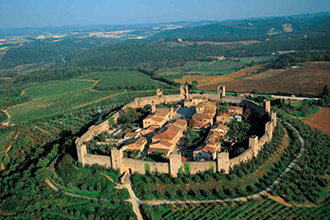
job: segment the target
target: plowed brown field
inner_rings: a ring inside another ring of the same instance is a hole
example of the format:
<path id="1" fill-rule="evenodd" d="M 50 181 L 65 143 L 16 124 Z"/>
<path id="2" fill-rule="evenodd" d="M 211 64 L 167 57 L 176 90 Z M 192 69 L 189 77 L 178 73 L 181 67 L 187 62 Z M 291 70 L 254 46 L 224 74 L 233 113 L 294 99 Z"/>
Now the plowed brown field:
<path id="1" fill-rule="evenodd" d="M 311 116 L 306 120 L 304 122 L 312 127 L 316 128 L 330 135 L 330 109 L 329 107 L 327 108 L 322 108 L 316 113 Z"/>
<path id="2" fill-rule="evenodd" d="M 248 76 L 252 74 L 252 72 L 257 72 L 260 68 L 261 70 L 261 66 L 257 66 L 253 67 L 250 67 L 243 69 L 237 71 L 230 74 L 224 75 L 187 75 L 183 77 L 181 78 L 183 79 L 175 79 L 175 81 L 184 84 L 185 82 L 192 83 L 192 81 L 197 81 L 200 88 L 201 87 L 205 87 L 212 86 L 215 84 L 221 83 L 223 82 L 230 81 L 243 77 L 250 77 Z"/>
<path id="3" fill-rule="evenodd" d="M 250 68 L 243 69 L 228 75 L 220 76 L 186 76 L 176 81 L 183 83 L 186 81 L 190 82 L 194 80 L 197 80 L 199 84 L 199 89 L 210 90 L 216 90 L 217 86 L 221 85 L 226 86 L 226 90 L 230 91 L 234 90 L 238 92 L 251 91 L 255 89 L 261 92 L 271 93 L 280 92 L 288 92 L 293 93 L 298 92 L 302 92 L 306 94 L 318 95 L 322 93 L 325 84 L 330 85 L 330 62 L 315 62 L 311 63 L 304 63 L 304 66 L 294 69 L 269 70 L 269 71 L 255 75 L 250 75 L 249 72 Z"/>

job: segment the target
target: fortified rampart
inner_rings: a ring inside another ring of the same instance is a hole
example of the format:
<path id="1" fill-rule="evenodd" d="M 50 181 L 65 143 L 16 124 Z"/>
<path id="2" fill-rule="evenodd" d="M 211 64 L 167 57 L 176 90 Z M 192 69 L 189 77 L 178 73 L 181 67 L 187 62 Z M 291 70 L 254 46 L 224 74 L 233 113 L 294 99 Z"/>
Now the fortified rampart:
<path id="1" fill-rule="evenodd" d="M 110 156 L 93 155 L 87 153 L 85 142 L 92 140 L 96 136 L 104 132 L 109 130 L 108 120 L 98 125 L 90 127 L 86 133 L 76 140 L 76 147 L 79 161 L 84 165 L 87 164 L 97 164 L 117 170 L 121 173 L 127 171 L 145 174 L 146 171 L 171 174 L 172 176 L 176 176 L 180 169 L 184 170 L 184 164 L 189 164 L 191 175 L 200 172 L 208 171 L 229 173 L 229 170 L 235 166 L 247 161 L 256 156 L 266 143 L 270 142 L 272 138 L 274 130 L 277 124 L 277 117 L 275 112 L 270 112 L 270 101 L 265 101 L 263 106 L 251 100 L 244 99 L 241 97 L 225 96 L 225 88 L 218 89 L 218 94 L 203 94 L 202 97 L 208 99 L 219 101 L 235 103 L 242 103 L 247 107 L 259 113 L 267 113 L 269 116 L 269 120 L 265 125 L 265 134 L 261 137 L 253 136 L 249 138 L 249 148 L 239 156 L 229 159 L 229 152 L 218 152 L 216 161 L 198 162 L 181 162 L 181 154 L 178 152 L 173 152 L 169 158 L 169 162 L 153 162 L 127 158 L 123 158 L 123 149 L 112 149 Z M 186 89 L 181 89 L 181 94 L 167 95 L 163 95 L 163 90 L 157 90 L 157 95 L 148 97 L 137 98 L 132 102 L 125 105 L 122 109 L 112 116 L 115 121 L 125 109 L 131 107 L 133 108 L 142 107 L 146 105 L 175 102 L 181 101 L 183 97 L 189 97 Z"/>
<path id="2" fill-rule="evenodd" d="M 189 165 L 191 175 L 192 174 L 196 174 L 200 172 L 210 171 L 215 172 L 216 172 L 216 162 L 214 161 L 206 161 L 202 162 L 187 162 L 183 163 Z"/>

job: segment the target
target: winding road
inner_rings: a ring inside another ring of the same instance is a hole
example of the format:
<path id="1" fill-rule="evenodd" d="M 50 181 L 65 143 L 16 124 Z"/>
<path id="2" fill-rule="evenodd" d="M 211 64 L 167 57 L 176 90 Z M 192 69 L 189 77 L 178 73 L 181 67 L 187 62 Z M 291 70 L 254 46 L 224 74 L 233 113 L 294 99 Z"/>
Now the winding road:
<path id="1" fill-rule="evenodd" d="M 143 220 L 139 207 L 142 204 L 151 206 L 160 205 L 171 204 L 175 205 L 182 204 L 197 204 L 218 203 L 229 202 L 246 201 L 252 199 L 257 199 L 267 195 L 270 192 L 279 184 L 282 179 L 296 164 L 299 159 L 303 154 L 305 150 L 305 144 L 303 139 L 297 130 L 290 124 L 286 122 L 286 124 L 294 130 L 298 137 L 301 143 L 301 149 L 299 153 L 296 157 L 283 172 L 268 188 L 260 192 L 250 196 L 233 198 L 228 199 L 206 200 L 162 200 L 142 201 L 137 198 L 131 186 L 130 176 L 128 175 L 122 185 L 117 184 L 116 188 L 125 188 L 129 191 L 130 198 L 124 201 L 132 203 L 134 213 L 136 214 L 138 220 Z M 66 192 L 63 191 L 63 193 L 69 196 L 81 198 L 86 199 L 95 200 L 94 198 L 83 196 L 81 196 Z M 58 192 L 61 190 L 51 183 L 49 179 L 46 179 L 45 182 L 53 189 Z"/>
<path id="2" fill-rule="evenodd" d="M 144 204 L 152 206 L 156 205 L 173 204 L 201 204 L 214 203 L 229 202 L 246 201 L 252 199 L 256 199 L 266 195 L 279 184 L 282 179 L 296 164 L 299 159 L 303 154 L 305 150 L 305 144 L 303 139 L 297 130 L 290 124 L 286 122 L 286 124 L 292 128 L 296 133 L 301 143 L 301 149 L 299 153 L 296 157 L 289 165 L 279 177 L 266 189 L 256 194 L 250 196 L 233 198 L 229 199 L 207 200 L 184 200 L 186 201 L 178 200 L 171 201 L 167 200 L 160 200 L 144 201 L 140 201 L 141 204 Z"/>

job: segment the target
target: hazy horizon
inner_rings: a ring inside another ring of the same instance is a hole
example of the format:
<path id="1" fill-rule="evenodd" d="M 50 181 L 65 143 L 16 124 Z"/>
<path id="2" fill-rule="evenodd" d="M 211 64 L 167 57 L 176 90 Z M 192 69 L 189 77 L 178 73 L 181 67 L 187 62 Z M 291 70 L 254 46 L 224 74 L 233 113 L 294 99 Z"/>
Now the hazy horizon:
<path id="1" fill-rule="evenodd" d="M 77 26 L 96 25 L 124 25 L 147 24 L 164 23 L 184 21 L 222 20 L 241 19 L 264 17 L 284 16 L 308 13 L 317 13 L 330 11 L 330 1 L 320 0 L 316 3 L 311 0 L 272 0 L 265 2 L 261 0 L 253 0 L 248 3 L 242 0 L 236 0 L 229 2 L 223 2 L 214 0 L 200 1 L 196 0 L 188 1 L 187 0 L 177 1 L 158 2 L 147 0 L 138 1 L 126 0 L 121 2 L 110 0 L 111 1 L 98 0 L 94 1 L 86 0 L 76 0 L 68 3 L 63 0 L 55 2 L 46 0 L 41 2 L 36 0 L 32 0 L 28 2 L 20 0 L 2 0 L 0 3 L 0 28 L 9 28 L 32 27 L 30 28 L 45 27 Z"/>

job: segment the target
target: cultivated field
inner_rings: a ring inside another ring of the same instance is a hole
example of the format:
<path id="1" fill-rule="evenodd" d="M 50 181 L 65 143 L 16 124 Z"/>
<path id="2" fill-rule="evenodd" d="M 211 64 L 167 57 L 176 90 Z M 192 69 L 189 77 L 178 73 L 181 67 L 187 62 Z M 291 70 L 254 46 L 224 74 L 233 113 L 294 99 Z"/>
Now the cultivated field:
<path id="1" fill-rule="evenodd" d="M 36 83 L 30 84 L 28 88 L 24 91 L 24 95 L 28 96 L 32 98 L 38 98 L 43 97 L 60 95 L 73 92 L 77 92 L 88 88 L 93 86 L 94 85 L 94 81 L 92 80 L 88 81 L 76 80 L 71 80 L 67 81 L 55 81 L 43 83 Z"/>
<path id="2" fill-rule="evenodd" d="M 265 56 L 263 57 L 255 57 L 237 58 L 237 61 L 227 60 L 205 61 L 195 61 L 187 62 L 184 66 L 180 67 L 177 67 L 159 71 L 161 74 L 165 75 L 178 74 L 183 73 L 188 75 L 191 74 L 197 74 L 205 75 L 216 74 L 228 74 L 233 72 L 241 68 L 246 65 L 251 64 L 252 61 L 259 62 L 273 59 L 275 57 L 271 56 Z"/>
<path id="3" fill-rule="evenodd" d="M 306 121 L 305 119 L 305 123 L 309 124 L 310 126 L 318 129 L 330 135 L 330 108 L 321 108 L 318 112 L 309 117 Z"/>
<path id="4" fill-rule="evenodd" d="M 142 209 L 148 219 L 164 219 L 168 220 L 181 219 L 202 219 L 206 220 L 221 219 L 326 219 L 329 214 L 329 200 L 323 202 L 320 206 L 314 207 L 296 207 L 286 206 L 270 199 L 266 199 L 262 200 L 254 200 L 246 202 L 229 204 L 199 205 L 191 205 L 171 206 L 151 207 L 144 205 Z"/>
<path id="5" fill-rule="evenodd" d="M 20 95 L 32 98 L 30 101 L 10 107 L 6 109 L 11 117 L 9 120 L 15 124 L 43 118 L 60 114 L 65 114 L 72 110 L 84 109 L 95 106 L 104 106 L 113 104 L 117 105 L 132 101 L 135 97 L 140 96 L 153 95 L 155 89 L 160 87 L 165 88 L 171 88 L 169 85 L 152 79 L 148 76 L 140 72 L 134 71 L 116 71 L 112 72 L 97 72 L 85 75 L 81 79 L 77 79 L 62 81 L 55 81 L 40 83 L 30 83 L 27 87 Z M 142 91 L 127 91 L 127 89 L 140 90 Z"/>
<path id="6" fill-rule="evenodd" d="M 170 88 L 168 85 L 152 79 L 148 76 L 143 73 L 136 71 L 110 71 L 108 72 L 99 72 L 91 73 L 82 77 L 84 79 L 89 79 L 98 80 L 100 81 L 96 84 L 96 88 L 102 90 L 125 89 L 143 90 L 144 89 L 154 89 L 162 87 L 163 88 Z"/>
<path id="7" fill-rule="evenodd" d="M 211 86 L 218 83 L 229 81 L 242 78 L 247 77 L 261 69 L 261 66 L 256 66 L 254 67 L 250 67 L 243 69 L 237 71 L 231 74 L 223 75 L 206 75 L 208 76 L 202 75 L 187 75 L 183 77 L 181 78 L 183 79 L 175 79 L 175 81 L 184 84 L 185 82 L 192 83 L 192 81 L 197 81 L 200 88 L 201 87 L 205 87 L 210 85 Z"/>
<path id="8" fill-rule="evenodd" d="M 213 83 L 205 85 L 204 86 L 202 82 L 199 86 L 199 89 L 210 90 L 216 90 L 218 85 L 222 85 L 226 86 L 226 90 L 230 91 L 234 90 L 238 92 L 251 91 L 254 89 L 258 90 L 260 92 L 270 93 L 281 92 L 287 92 L 294 93 L 299 92 L 303 93 L 308 94 L 318 95 L 322 93 L 325 84 L 330 85 L 330 62 L 314 62 L 312 63 L 305 63 L 304 66 L 295 69 L 277 70 L 270 70 L 266 72 L 241 78 L 235 79 L 237 77 L 231 77 L 231 80 L 221 81 L 217 81 L 217 76 L 214 76 L 207 79 Z M 232 74 L 237 74 L 236 72 Z"/>

